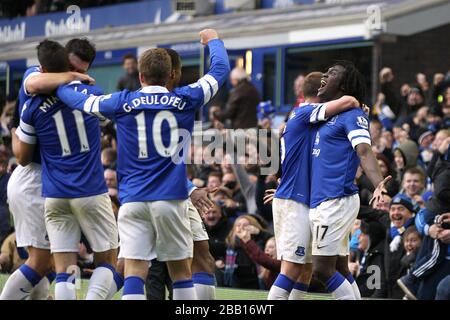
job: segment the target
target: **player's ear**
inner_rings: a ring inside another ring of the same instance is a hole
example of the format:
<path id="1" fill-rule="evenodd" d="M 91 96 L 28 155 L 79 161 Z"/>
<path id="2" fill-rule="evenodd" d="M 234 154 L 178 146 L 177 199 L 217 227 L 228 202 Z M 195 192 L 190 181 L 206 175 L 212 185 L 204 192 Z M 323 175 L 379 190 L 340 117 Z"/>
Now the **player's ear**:
<path id="1" fill-rule="evenodd" d="M 139 79 L 142 86 L 145 84 L 145 79 L 143 74 L 139 72 Z"/>

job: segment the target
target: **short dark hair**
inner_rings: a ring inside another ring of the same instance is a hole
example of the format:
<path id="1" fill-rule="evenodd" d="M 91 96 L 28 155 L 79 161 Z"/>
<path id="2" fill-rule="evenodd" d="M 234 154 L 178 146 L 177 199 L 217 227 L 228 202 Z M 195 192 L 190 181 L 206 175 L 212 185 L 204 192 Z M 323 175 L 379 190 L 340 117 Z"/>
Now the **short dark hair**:
<path id="1" fill-rule="evenodd" d="M 39 44 L 36 48 L 39 62 L 43 69 L 47 72 L 65 72 L 70 70 L 70 63 L 68 57 L 67 50 L 60 43 L 46 39 L 39 43 Z"/>
<path id="2" fill-rule="evenodd" d="M 305 98 L 308 98 L 317 97 L 319 88 L 321 87 L 321 83 L 322 73 L 320 72 L 311 72 L 305 77 L 304 82 L 302 87 L 303 93 Z"/>
<path id="3" fill-rule="evenodd" d="M 139 60 L 139 72 L 144 76 L 145 82 L 149 85 L 155 85 L 166 86 L 169 80 L 172 69 L 171 59 L 166 49 L 160 48 L 154 48 L 146 51 L 142 54 Z"/>
<path id="4" fill-rule="evenodd" d="M 181 68 L 181 58 L 177 51 L 174 50 L 170 48 L 166 48 L 166 50 L 169 55 L 171 59 L 172 66 L 172 70 L 177 70 Z"/>
<path id="5" fill-rule="evenodd" d="M 424 171 L 418 167 L 412 167 L 408 169 L 404 172 L 403 178 L 407 174 L 416 175 L 420 175 L 422 183 L 425 185 L 426 183 L 426 177 Z"/>
<path id="6" fill-rule="evenodd" d="M 72 39 L 66 44 L 66 48 L 69 54 L 71 53 L 75 55 L 81 59 L 83 61 L 89 63 L 89 67 L 92 64 L 95 59 L 96 55 L 96 49 L 94 44 L 90 42 L 87 38 L 76 38 Z"/>
<path id="7" fill-rule="evenodd" d="M 359 70 L 355 66 L 352 62 L 344 60 L 337 60 L 331 67 L 337 66 L 341 66 L 345 69 L 345 73 L 341 82 L 340 85 L 343 91 L 344 95 L 349 95 L 354 97 L 363 105 L 366 93 L 366 89 L 365 80 L 363 76 Z"/>
<path id="8" fill-rule="evenodd" d="M 122 62 L 123 64 L 126 60 L 131 59 L 135 61 L 137 64 L 137 59 L 135 55 L 131 53 L 129 53 L 125 54 L 122 58 Z"/>

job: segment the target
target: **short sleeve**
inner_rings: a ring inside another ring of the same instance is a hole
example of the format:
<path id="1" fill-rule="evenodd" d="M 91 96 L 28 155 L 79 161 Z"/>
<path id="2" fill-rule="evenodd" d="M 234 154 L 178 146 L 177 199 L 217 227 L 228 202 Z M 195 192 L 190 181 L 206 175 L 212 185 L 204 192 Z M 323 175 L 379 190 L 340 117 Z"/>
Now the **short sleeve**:
<path id="1" fill-rule="evenodd" d="M 358 109 L 354 109 L 344 114 L 345 118 L 344 125 L 348 140 L 351 142 L 353 149 L 355 149 L 357 145 L 365 143 L 366 144 L 371 145 L 371 139 L 369 131 L 369 121 L 366 115 L 362 111 Z"/>
<path id="2" fill-rule="evenodd" d="M 291 117 L 297 119 L 302 122 L 305 123 L 309 123 L 314 124 L 322 121 L 326 121 L 325 115 L 326 111 L 326 104 L 307 104 L 309 105 L 304 105 L 299 107 L 295 109 Z"/>
<path id="3" fill-rule="evenodd" d="M 24 75 L 21 88 L 26 96 L 30 96 L 32 95 L 28 93 L 26 89 L 26 84 L 28 80 L 32 77 L 40 74 L 41 72 L 38 67 L 32 67 L 28 69 L 27 69 Z"/>
<path id="4" fill-rule="evenodd" d="M 32 100 L 28 100 L 23 106 L 20 120 L 20 124 L 16 131 L 16 134 L 22 142 L 29 144 L 36 144 L 36 139 L 37 141 L 33 120 L 32 110 L 29 106 Z"/>

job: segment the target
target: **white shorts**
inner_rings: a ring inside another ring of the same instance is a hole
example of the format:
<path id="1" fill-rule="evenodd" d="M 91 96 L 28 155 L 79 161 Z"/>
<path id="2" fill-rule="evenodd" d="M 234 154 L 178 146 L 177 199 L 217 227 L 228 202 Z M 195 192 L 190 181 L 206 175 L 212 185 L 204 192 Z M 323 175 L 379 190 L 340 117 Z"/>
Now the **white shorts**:
<path id="1" fill-rule="evenodd" d="M 125 204 L 120 207 L 118 221 L 120 240 L 120 257 L 128 259 L 141 260 L 149 261 L 156 258 L 160 261 L 172 261 L 181 260 L 193 257 L 193 239 L 189 220 L 186 200 L 173 200 L 167 201 L 131 202 Z"/>
<path id="2" fill-rule="evenodd" d="M 345 256 L 349 255 L 349 239 L 354 223 L 359 211 L 360 205 L 359 194 L 330 200 L 321 203 L 318 207 L 310 210 L 311 225 L 313 238 L 312 245 L 312 254 L 316 256 Z"/>
<path id="3" fill-rule="evenodd" d="M 188 214 L 190 222 L 190 226 L 192 233 L 194 243 L 195 242 L 209 240 L 209 237 L 206 231 L 205 225 L 204 224 L 197 210 L 192 203 L 191 200 L 188 200 L 187 211 L 188 209 Z"/>
<path id="4" fill-rule="evenodd" d="M 104 252 L 118 247 L 118 230 L 110 199 L 107 193 L 88 197 L 70 199 L 58 198 L 46 198 L 45 203 L 45 220 L 50 240 L 52 252 L 78 252 L 81 233 L 82 231 L 94 252 Z"/>
<path id="5" fill-rule="evenodd" d="M 35 248 L 44 249 L 50 249 L 50 244 L 45 225 L 45 215 L 44 204 L 45 200 L 42 196 L 41 165 L 32 163 L 25 167 L 18 165 L 13 172 L 9 180 L 7 188 L 7 195 L 9 203 L 9 207 L 14 219 L 17 247 L 26 247 L 30 246 Z"/>
<path id="6" fill-rule="evenodd" d="M 277 259 L 299 264 L 312 263 L 311 250 L 311 233 L 309 215 L 309 207 L 304 204 L 293 200 L 274 198 L 272 207 L 273 209 L 273 220 L 277 251 Z"/>

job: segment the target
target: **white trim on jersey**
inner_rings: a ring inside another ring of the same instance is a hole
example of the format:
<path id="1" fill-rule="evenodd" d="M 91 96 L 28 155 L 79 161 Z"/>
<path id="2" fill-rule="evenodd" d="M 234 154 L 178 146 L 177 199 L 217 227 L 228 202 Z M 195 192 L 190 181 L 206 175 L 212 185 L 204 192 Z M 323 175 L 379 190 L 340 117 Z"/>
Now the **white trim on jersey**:
<path id="1" fill-rule="evenodd" d="M 92 96 L 88 97 L 84 104 L 83 109 L 84 112 L 90 113 L 91 111 L 92 105 L 97 98 L 97 96 Z"/>
<path id="2" fill-rule="evenodd" d="M 355 149 L 357 145 L 365 143 L 369 145 L 371 145 L 371 139 L 366 137 L 360 137 L 354 138 L 351 142 L 353 149 Z"/>
<path id="3" fill-rule="evenodd" d="M 160 86 L 146 86 L 141 89 L 140 92 L 147 93 L 169 93 L 168 89 L 166 87 Z"/>
<path id="4" fill-rule="evenodd" d="M 327 103 L 323 104 L 320 108 L 318 115 L 318 121 L 326 121 L 327 119 L 325 115 L 326 115 L 327 104 L 325 104 Z"/>
<path id="5" fill-rule="evenodd" d="M 207 81 L 203 78 L 202 78 L 198 80 L 198 82 L 200 85 L 203 91 L 204 97 L 204 103 L 202 104 L 206 105 L 209 101 L 211 98 L 211 94 L 210 85 L 208 81 Z"/>
<path id="6" fill-rule="evenodd" d="M 325 117 L 326 110 L 327 104 L 323 104 L 314 109 L 311 114 L 310 118 L 310 122 L 312 123 L 316 123 L 318 122 L 327 120 Z"/>
<path id="7" fill-rule="evenodd" d="M 36 136 L 28 134 L 22 130 L 20 126 L 16 129 L 16 134 L 21 141 L 28 144 L 36 144 Z"/>
<path id="8" fill-rule="evenodd" d="M 364 129 L 357 129 L 359 130 L 354 130 L 350 131 L 348 135 L 347 136 L 349 140 L 350 141 L 351 141 L 356 137 L 363 136 L 361 137 L 366 137 L 370 139 L 370 134 L 368 130 Z"/>
<path id="9" fill-rule="evenodd" d="M 23 130 L 25 133 L 34 135 L 35 133 L 35 128 L 32 126 L 26 123 L 21 119 L 20 120 L 20 126 Z"/>
<path id="10" fill-rule="evenodd" d="M 85 102 L 83 107 L 83 111 L 91 115 L 95 116 L 101 120 L 105 120 L 105 118 L 99 111 L 100 105 L 99 107 L 100 99 L 105 96 L 90 96 Z"/>
<path id="11" fill-rule="evenodd" d="M 212 89 L 212 97 L 214 97 L 217 93 L 219 89 L 218 83 L 216 79 L 212 76 L 208 74 L 207 74 L 202 78 L 204 79 L 209 83 Z"/>

